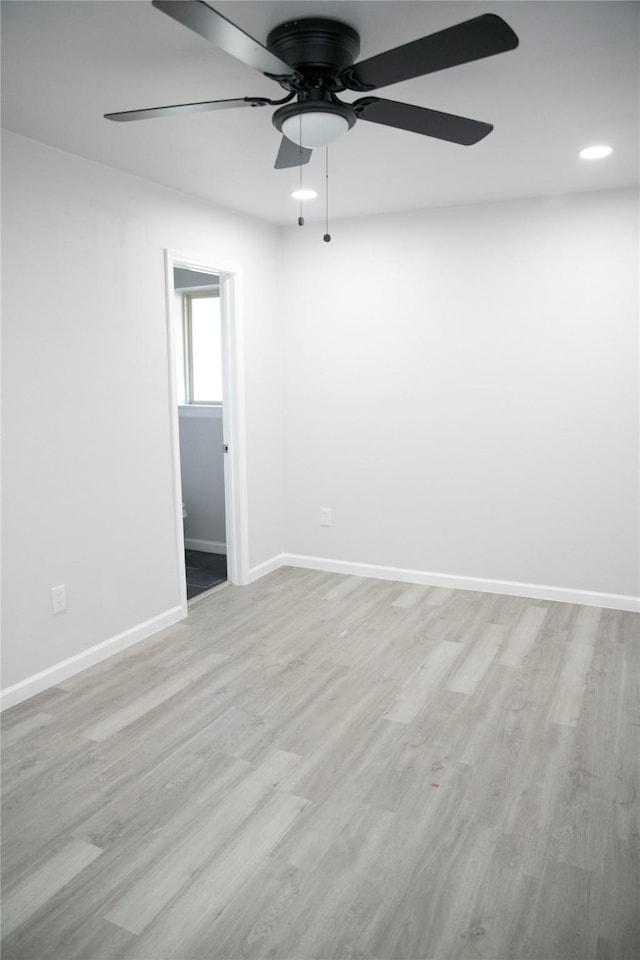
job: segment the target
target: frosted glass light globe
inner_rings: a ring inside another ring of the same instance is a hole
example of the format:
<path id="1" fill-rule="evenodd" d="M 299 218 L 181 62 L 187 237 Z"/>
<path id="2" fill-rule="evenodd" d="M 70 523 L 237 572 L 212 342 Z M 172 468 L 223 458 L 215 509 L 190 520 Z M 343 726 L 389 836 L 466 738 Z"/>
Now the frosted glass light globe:
<path id="1" fill-rule="evenodd" d="M 287 118 L 282 124 L 282 133 L 292 142 L 309 149 L 325 146 L 334 140 L 349 129 L 349 124 L 345 117 L 338 114 L 324 111 L 310 111 Z"/>

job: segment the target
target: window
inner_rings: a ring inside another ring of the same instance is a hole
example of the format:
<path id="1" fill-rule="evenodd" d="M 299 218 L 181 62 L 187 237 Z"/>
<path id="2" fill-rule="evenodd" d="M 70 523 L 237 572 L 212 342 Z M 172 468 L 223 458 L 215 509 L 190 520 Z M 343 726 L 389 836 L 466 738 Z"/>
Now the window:
<path id="1" fill-rule="evenodd" d="M 223 399 L 222 388 L 221 327 L 219 291 L 208 291 L 183 293 L 183 325 L 185 388 L 185 399 L 187 404 L 221 404 Z"/>

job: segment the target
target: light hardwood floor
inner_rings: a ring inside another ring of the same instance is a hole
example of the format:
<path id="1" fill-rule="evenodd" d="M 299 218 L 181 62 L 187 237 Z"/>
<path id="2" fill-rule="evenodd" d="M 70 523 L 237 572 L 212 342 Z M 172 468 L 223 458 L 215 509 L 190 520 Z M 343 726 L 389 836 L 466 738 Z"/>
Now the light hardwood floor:
<path id="1" fill-rule="evenodd" d="M 639 857 L 640 655 L 637 614 L 283 568 L 247 588 L 224 587 L 191 608 L 188 620 L 3 714 L 3 959 L 229 960 L 243 957 L 288 960 L 525 960 L 632 960 L 640 955 Z"/>

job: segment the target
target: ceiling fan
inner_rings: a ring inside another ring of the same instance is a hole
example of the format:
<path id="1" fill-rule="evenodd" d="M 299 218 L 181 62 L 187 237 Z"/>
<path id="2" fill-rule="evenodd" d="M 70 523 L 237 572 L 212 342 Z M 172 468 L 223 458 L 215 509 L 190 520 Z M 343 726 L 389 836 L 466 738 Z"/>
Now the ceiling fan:
<path id="1" fill-rule="evenodd" d="M 360 37 L 352 27 L 332 19 L 312 17 L 285 22 L 269 32 L 265 47 L 202 0 L 153 0 L 153 6 L 231 55 L 278 83 L 288 93 L 281 99 L 247 97 L 181 104 L 105 114 L 107 120 L 131 121 L 227 108 L 277 106 L 272 118 L 274 125 L 283 135 L 274 167 L 280 169 L 308 164 L 313 148 L 325 146 L 361 119 L 464 145 L 474 144 L 491 132 L 493 125 L 417 106 L 368 95 L 378 88 L 514 49 L 520 40 L 506 22 L 494 14 L 484 14 L 354 64 L 360 49 Z M 352 90 L 368 94 L 350 103 L 339 100 L 337 94 Z"/>

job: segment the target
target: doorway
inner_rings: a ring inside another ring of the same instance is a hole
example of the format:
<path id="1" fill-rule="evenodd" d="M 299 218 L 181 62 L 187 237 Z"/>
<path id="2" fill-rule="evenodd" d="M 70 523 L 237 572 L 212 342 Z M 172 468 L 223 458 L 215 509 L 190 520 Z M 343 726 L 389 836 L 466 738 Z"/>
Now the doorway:
<path id="1" fill-rule="evenodd" d="M 198 258 L 166 251 L 166 274 L 172 407 L 172 445 L 176 510 L 176 538 L 183 605 L 225 581 L 241 584 L 247 582 L 246 523 L 246 483 L 243 442 L 243 399 L 240 362 L 242 342 L 237 289 L 237 270 L 222 270 Z"/>
<path id="2" fill-rule="evenodd" d="M 222 340 L 220 316 L 220 291 L 218 275 L 174 267 L 173 275 L 176 313 L 182 317 L 182 323 L 176 335 L 179 438 L 187 600 L 191 600 L 226 581 L 226 543 L 224 489 L 224 443 L 222 426 L 223 406 L 222 375 Z"/>

